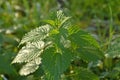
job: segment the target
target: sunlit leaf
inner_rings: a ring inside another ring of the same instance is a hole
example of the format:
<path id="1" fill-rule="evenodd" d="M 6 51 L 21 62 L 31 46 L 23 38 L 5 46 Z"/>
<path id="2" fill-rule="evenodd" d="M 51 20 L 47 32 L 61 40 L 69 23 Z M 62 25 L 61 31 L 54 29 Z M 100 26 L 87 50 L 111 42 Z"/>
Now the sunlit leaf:
<path id="1" fill-rule="evenodd" d="M 31 31 L 26 34 L 25 35 L 22 39 L 20 43 L 21 44 L 28 42 L 34 42 L 39 41 L 44 39 L 48 36 L 49 30 L 50 32 L 51 26 L 49 25 L 43 25 L 45 26 L 41 26 Z"/>
<path id="2" fill-rule="evenodd" d="M 21 68 L 20 72 L 19 70 L 20 75 L 27 75 L 34 72 L 38 69 L 41 62 L 41 58 L 38 58 L 34 59 L 34 60 L 29 62 Z"/>
<path id="3" fill-rule="evenodd" d="M 28 62 L 35 59 L 37 57 L 43 52 L 44 44 L 44 42 L 42 41 L 37 42 L 29 43 L 20 50 L 18 54 L 15 58 L 12 63 L 19 63 L 24 62 Z"/>

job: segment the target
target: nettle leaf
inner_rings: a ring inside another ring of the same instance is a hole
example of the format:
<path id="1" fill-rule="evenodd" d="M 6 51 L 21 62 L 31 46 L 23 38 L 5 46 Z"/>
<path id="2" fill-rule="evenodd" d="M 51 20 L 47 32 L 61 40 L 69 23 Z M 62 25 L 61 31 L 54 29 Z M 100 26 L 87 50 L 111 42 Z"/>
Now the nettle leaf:
<path id="1" fill-rule="evenodd" d="M 66 24 L 65 24 L 69 17 L 64 16 L 63 12 L 61 10 L 57 12 L 57 19 L 49 21 L 45 21 L 51 25 L 46 24 L 48 25 L 41 26 L 37 28 L 32 30 L 26 34 L 25 35 L 21 41 L 20 44 L 26 44 L 22 48 L 18 53 L 18 54 L 15 58 L 12 63 L 26 63 L 22 68 L 19 73 L 22 75 L 27 75 L 34 72 L 38 69 L 40 64 L 41 64 L 43 69 L 45 73 L 45 78 L 46 76 L 47 80 L 60 80 L 61 78 L 61 74 L 63 74 L 66 69 L 70 66 L 71 60 L 73 60 L 73 57 L 77 56 L 81 57 L 81 59 L 88 61 L 92 61 L 96 60 L 101 59 L 102 55 L 100 51 L 99 53 L 99 46 L 95 39 L 89 34 L 79 29 L 71 30 L 75 28 L 67 28 L 70 27 Z M 84 80 L 98 80 L 92 73 L 86 70 L 83 71 L 85 75 L 82 75 L 82 73 L 79 74 L 83 76 L 84 78 L 87 73 L 88 74 L 91 74 L 89 75 L 94 77 L 91 77 L 96 79 L 94 79 L 88 78 L 88 75 L 86 79 L 81 79 Z M 80 54 L 78 55 L 72 54 L 75 52 L 76 54 L 76 52 Z M 74 48 L 73 43 L 74 43 L 76 48 Z M 42 58 L 42 62 L 41 60 Z M 87 72 L 86 74 L 85 73 L 86 72 Z"/>
<path id="2" fill-rule="evenodd" d="M 43 20 L 43 22 L 44 22 L 51 25 L 51 26 L 55 26 L 55 22 L 52 20 Z"/>
<path id="3" fill-rule="evenodd" d="M 32 73 L 38 69 L 41 62 L 41 58 L 38 58 L 34 59 L 34 60 L 29 62 L 21 68 L 20 72 L 19 70 L 20 75 L 27 75 L 31 73 Z"/>
<path id="4" fill-rule="evenodd" d="M 78 26 L 73 26 L 75 25 L 71 26 L 68 28 L 68 32 L 70 36 L 71 35 L 78 32 L 79 30 L 80 32 L 80 27 Z"/>
<path id="5" fill-rule="evenodd" d="M 79 57 L 80 55 L 80 58 L 86 61 L 90 62 L 91 61 L 95 61 L 100 59 L 103 58 L 104 55 L 103 54 L 101 50 L 100 49 L 99 45 L 95 39 L 88 33 L 81 30 L 76 30 L 76 33 L 74 30 L 74 33 L 70 35 L 70 38 L 73 43 L 77 45 L 76 51 L 77 51 Z M 71 32 L 73 32 L 72 30 Z"/>
<path id="6" fill-rule="evenodd" d="M 18 52 L 18 55 L 15 57 L 15 59 L 12 61 L 12 63 L 26 63 L 26 65 L 23 66 L 23 68 L 20 70 L 20 73 L 21 75 L 27 75 L 35 71 L 39 66 L 40 63 L 39 64 L 36 64 L 36 58 L 43 58 L 43 64 L 46 69 L 45 71 L 48 70 L 49 73 L 50 73 L 51 76 L 53 76 L 55 80 L 57 79 L 58 80 L 60 76 L 60 74 L 62 74 L 63 71 L 65 71 L 67 67 L 70 65 L 70 61 L 71 61 L 71 54 L 70 54 L 70 51 L 67 51 L 66 49 L 63 48 L 69 48 L 70 47 L 70 40 L 66 40 L 66 38 L 65 35 L 63 34 L 64 31 L 63 32 L 59 31 L 60 30 L 60 26 L 62 26 L 70 18 L 64 16 L 61 11 L 58 11 L 58 14 L 57 14 L 57 20 L 58 22 L 55 22 L 55 24 L 59 24 L 59 27 L 57 28 L 56 27 L 53 27 L 52 25 L 50 26 L 50 25 L 45 25 L 37 28 L 38 28 L 34 29 L 29 32 L 27 34 L 25 34 L 25 36 L 22 39 L 20 43 L 20 46 L 21 44 L 25 44 L 25 46 L 22 47 L 22 49 Z M 54 49 L 57 51 L 54 53 L 54 52 L 50 52 L 47 49 L 49 49 L 49 48 L 51 49 L 50 47 L 51 47 L 51 43 L 53 42 L 54 45 L 53 46 L 55 46 L 55 48 Z M 48 66 L 46 66 L 48 63 L 53 63 L 49 65 L 52 65 L 52 67 L 49 68 Z M 41 53 L 43 53 L 44 55 L 43 57 L 41 57 Z M 54 24 L 53 20 L 51 24 Z M 61 43 L 62 43 L 62 46 L 61 46 Z M 58 22 L 60 22 L 60 24 Z M 47 62 L 46 64 L 45 62 Z M 67 34 L 65 33 L 65 34 Z M 55 38 L 53 39 L 53 38 Z M 49 54 L 49 53 L 51 53 Z M 41 61 L 39 60 L 39 61 Z M 50 69 L 50 68 L 52 68 Z M 54 69 L 56 69 L 54 70 Z M 53 72 L 53 71 L 55 71 Z M 54 72 L 56 72 L 54 73 Z M 52 26 L 52 27 L 51 26 Z M 54 29 L 55 28 L 55 29 Z M 61 33 L 62 33 L 62 34 Z M 59 35 L 59 36 L 58 36 Z M 58 37 L 57 37 L 58 36 Z M 56 50 L 57 49 L 57 50 Z M 64 50 L 63 50 L 64 49 Z M 63 51 L 62 51 L 63 50 Z M 44 53 L 43 53 L 44 52 Z M 46 54 L 47 53 L 47 54 Z M 51 57 L 51 58 L 50 57 Z M 49 58 L 50 58 L 50 59 Z M 54 63 L 54 64 L 53 64 Z"/>
<path id="7" fill-rule="evenodd" d="M 82 80 L 99 80 L 98 76 L 88 69 L 84 68 L 75 68 L 74 72 L 75 70 L 74 74 L 77 74 L 71 77 L 74 77 L 75 80 L 79 80 L 77 79 Z"/>
<path id="8" fill-rule="evenodd" d="M 12 63 L 17 63 L 28 62 L 35 59 L 36 57 L 40 56 L 40 55 L 43 51 L 43 49 L 45 45 L 46 44 L 42 41 L 38 41 L 40 42 L 27 43 L 27 45 L 23 47 L 22 48 L 19 52 L 17 56 L 15 58 Z"/>
<path id="9" fill-rule="evenodd" d="M 109 47 L 108 48 L 107 52 L 108 56 L 113 57 L 111 58 L 119 57 L 120 59 L 120 37 L 118 38 L 117 38 L 112 42 L 111 43 Z"/>
<path id="10" fill-rule="evenodd" d="M 23 44 L 27 42 L 34 42 L 42 40 L 43 40 L 50 34 L 48 34 L 52 27 L 49 25 L 43 25 L 45 26 L 41 26 L 35 29 L 34 29 L 26 34 L 25 35 L 22 39 L 20 43 L 21 44 Z"/>
<path id="11" fill-rule="evenodd" d="M 62 10 L 58 10 L 60 11 L 57 11 L 57 22 L 56 22 L 59 27 L 59 28 L 63 26 L 65 22 L 66 24 L 67 20 L 71 19 L 69 18 L 71 17 L 67 17 L 64 15 Z"/>
<path id="12" fill-rule="evenodd" d="M 84 31 L 80 30 L 76 32 L 74 32 L 74 33 L 70 35 L 71 40 L 77 44 L 78 44 L 78 46 L 82 47 L 86 46 L 90 46 L 91 47 L 92 46 L 98 48 L 99 48 L 99 45 L 95 39 L 88 33 Z"/>
<path id="13" fill-rule="evenodd" d="M 58 53 L 56 49 L 53 47 L 52 47 L 48 49 L 42 54 L 42 61 L 43 67 L 45 71 L 47 76 L 50 75 L 51 76 L 50 79 L 52 77 L 53 80 L 59 80 L 61 75 L 70 65 L 71 59 L 72 59 L 72 55 L 70 51 L 71 50 L 66 49 L 63 51 L 60 52 L 62 53 Z"/>
<path id="14" fill-rule="evenodd" d="M 103 54 L 102 54 L 101 50 L 98 49 L 93 47 L 84 47 L 82 48 L 78 48 L 77 51 L 78 56 L 83 60 L 88 62 L 95 61 L 99 60 L 103 58 Z"/>

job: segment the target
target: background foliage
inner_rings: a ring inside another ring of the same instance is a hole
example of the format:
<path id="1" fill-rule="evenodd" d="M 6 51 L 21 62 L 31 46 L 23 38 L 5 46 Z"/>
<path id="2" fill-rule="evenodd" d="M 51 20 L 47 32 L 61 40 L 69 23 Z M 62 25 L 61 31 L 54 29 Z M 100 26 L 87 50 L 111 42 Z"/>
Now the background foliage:
<path id="1" fill-rule="evenodd" d="M 43 71 L 40 65 L 40 67 L 36 72 L 27 76 L 20 76 L 18 72 L 23 64 L 11 64 L 12 61 L 15 57 L 23 45 L 22 45 L 18 47 L 20 41 L 24 35 L 26 33 L 41 25 L 44 25 L 46 19 L 54 19 L 54 17 L 53 13 L 57 11 L 61 7 L 66 15 L 68 16 L 72 16 L 71 22 L 78 26 L 84 30 L 90 32 L 93 37 L 98 41 L 100 45 L 99 45 L 101 49 L 104 54 L 104 58 L 100 59 L 100 61 L 94 62 L 91 61 L 87 58 L 89 56 L 86 54 L 77 56 L 86 56 L 86 57 L 81 57 L 85 60 L 82 60 L 77 57 L 76 57 L 74 61 L 71 62 L 71 66 L 64 72 L 64 75 L 62 75 L 62 79 L 65 80 L 75 80 L 73 79 L 80 80 L 85 80 L 82 73 L 84 73 L 84 75 L 88 75 L 88 74 L 84 72 L 87 72 L 92 75 L 96 74 L 99 78 L 101 80 L 119 80 L 120 78 L 120 64 L 119 41 L 119 37 L 120 27 L 119 29 L 120 21 L 120 7 L 119 9 L 120 1 L 118 0 L 100 0 L 99 2 L 96 0 L 63 0 L 63 3 L 58 0 L 7 0 L 0 0 L 0 76 L 1 74 L 0 79 L 6 78 L 9 80 L 15 80 L 13 79 L 20 80 L 40 80 L 41 77 L 44 73 L 44 69 Z M 96 53 L 99 51 L 95 52 L 94 50 L 88 49 L 83 51 L 83 49 L 79 49 L 78 52 L 82 52 L 92 54 L 92 53 Z M 84 38 L 86 39 L 90 36 L 84 36 L 88 33 L 81 32 L 78 34 L 83 34 Z M 75 39 L 70 39 L 72 40 L 77 44 L 81 43 L 80 41 L 74 41 Z M 79 35 L 75 34 L 71 35 L 75 37 L 79 37 Z M 93 55 L 90 55 L 93 60 L 96 59 L 97 58 L 93 58 Z M 90 80 L 97 80 L 96 77 L 95 77 Z M 89 41 L 91 42 L 92 41 L 88 39 L 88 43 Z M 88 62 L 85 61 L 87 60 Z M 75 71 L 77 72 L 72 72 Z M 76 74 L 78 75 L 73 75 Z"/>

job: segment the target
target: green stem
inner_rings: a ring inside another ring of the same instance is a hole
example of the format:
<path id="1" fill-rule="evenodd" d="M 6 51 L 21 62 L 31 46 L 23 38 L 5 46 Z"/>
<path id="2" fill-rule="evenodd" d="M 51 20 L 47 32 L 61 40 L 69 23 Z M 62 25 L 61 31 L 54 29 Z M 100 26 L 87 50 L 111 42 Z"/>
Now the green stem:
<path id="1" fill-rule="evenodd" d="M 110 17 L 110 21 L 109 34 L 109 43 L 110 45 L 113 35 L 113 20 L 112 15 L 113 17 L 112 12 L 112 10 L 110 5 L 109 5 Z"/>

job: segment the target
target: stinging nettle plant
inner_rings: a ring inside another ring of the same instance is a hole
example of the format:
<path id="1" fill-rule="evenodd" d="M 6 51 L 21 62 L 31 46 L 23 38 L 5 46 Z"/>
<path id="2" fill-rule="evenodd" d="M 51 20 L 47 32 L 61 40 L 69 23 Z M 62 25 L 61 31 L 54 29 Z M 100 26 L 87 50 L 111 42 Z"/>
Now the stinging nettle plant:
<path id="1" fill-rule="evenodd" d="M 45 21 L 47 24 L 32 30 L 26 34 L 25 35 L 22 39 L 20 43 L 20 45 L 22 44 L 26 45 L 21 48 L 17 55 L 12 62 L 13 63 L 27 63 L 19 70 L 20 75 L 30 75 L 28 74 L 35 72 L 41 65 L 44 72 L 44 78 L 47 80 L 60 80 L 61 78 L 61 76 L 71 64 L 71 61 L 75 61 L 74 60 L 76 57 L 88 63 L 88 62 L 95 61 L 99 60 L 103 58 L 103 55 L 98 44 L 94 38 L 88 33 L 84 31 L 83 31 L 78 27 L 72 25 L 69 20 L 70 18 L 71 17 L 67 17 L 63 14 L 62 10 L 58 10 L 60 11 L 57 11 L 56 16 L 54 20 L 47 20 Z M 86 80 L 99 80 L 99 78 L 93 73 L 89 70 L 85 68 L 81 68 L 82 72 L 85 72 L 89 75 L 85 75 L 86 76 Z M 96 78 L 94 79 L 92 79 L 89 77 Z M 85 80 L 85 77 L 84 78 Z M 88 73 L 87 72 L 88 71 Z"/>

